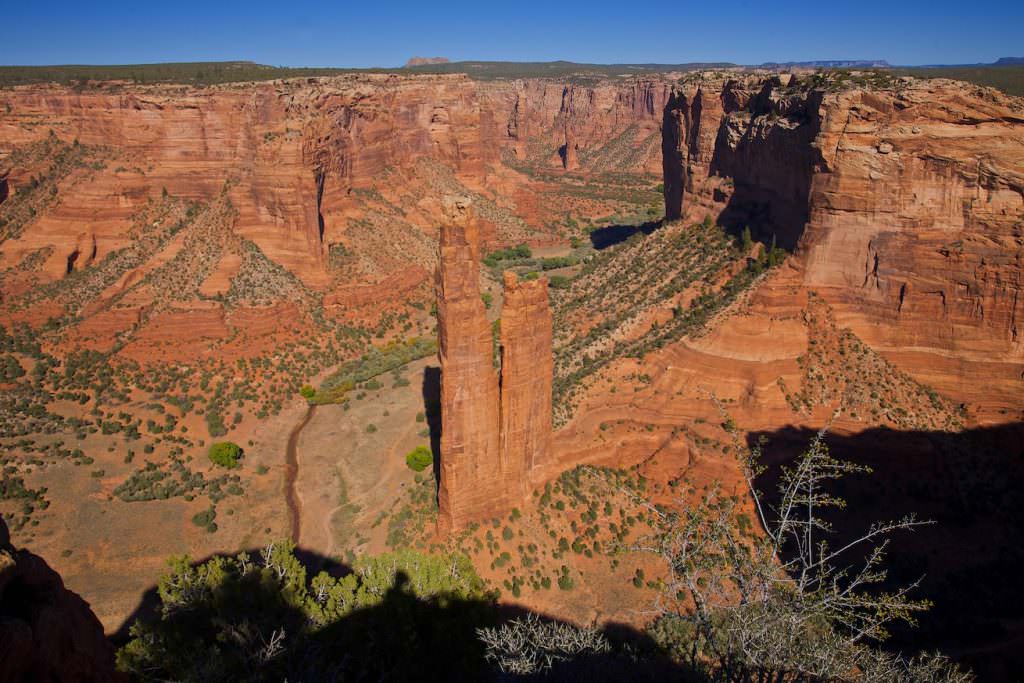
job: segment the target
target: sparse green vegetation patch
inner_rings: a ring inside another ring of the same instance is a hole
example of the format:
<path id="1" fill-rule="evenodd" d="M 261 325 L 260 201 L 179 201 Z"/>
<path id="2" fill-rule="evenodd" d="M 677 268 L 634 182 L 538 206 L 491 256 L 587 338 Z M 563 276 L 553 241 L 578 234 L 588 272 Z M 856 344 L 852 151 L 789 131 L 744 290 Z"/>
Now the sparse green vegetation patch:
<path id="1" fill-rule="evenodd" d="M 343 401 L 346 393 L 354 389 L 360 384 L 371 380 L 379 375 L 397 368 L 415 360 L 437 353 L 437 342 L 434 338 L 415 337 L 403 342 L 398 341 L 390 343 L 383 347 L 373 347 L 358 359 L 344 363 L 340 368 L 323 381 L 319 389 L 309 400 L 314 404 L 339 403 Z"/>

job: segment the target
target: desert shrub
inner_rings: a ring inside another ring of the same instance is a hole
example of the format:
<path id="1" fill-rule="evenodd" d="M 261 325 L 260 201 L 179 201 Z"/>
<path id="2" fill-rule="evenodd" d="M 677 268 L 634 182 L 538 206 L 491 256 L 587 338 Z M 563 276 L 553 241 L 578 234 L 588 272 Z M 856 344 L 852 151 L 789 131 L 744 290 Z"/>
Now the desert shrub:
<path id="1" fill-rule="evenodd" d="M 567 289 L 571 283 L 571 279 L 565 276 L 559 275 L 552 275 L 549 279 L 549 287 L 553 289 Z"/>
<path id="2" fill-rule="evenodd" d="M 240 446 L 232 442 L 215 442 L 210 447 L 208 453 L 209 459 L 217 465 L 231 469 L 239 467 L 239 460 L 242 456 L 243 452 Z"/>
<path id="3" fill-rule="evenodd" d="M 315 388 L 310 385 L 306 384 L 301 387 L 299 392 L 302 397 L 308 399 L 306 400 L 313 398 L 315 396 L 316 392 Z"/>
<path id="4" fill-rule="evenodd" d="M 216 515 L 216 510 L 212 507 L 195 514 L 191 519 L 192 523 L 200 527 L 207 527 L 214 522 Z"/>
<path id="5" fill-rule="evenodd" d="M 9 381 L 17 379 L 24 376 L 25 372 L 21 365 L 15 357 L 9 354 L 5 354 L 0 359 L 0 381 Z"/>
<path id="6" fill-rule="evenodd" d="M 485 672 L 484 645 L 476 639 L 476 629 L 496 623 L 493 599 L 467 557 L 457 554 L 428 554 L 406 551 L 374 557 L 353 558 L 354 572 L 339 578 L 322 571 L 311 578 L 306 566 L 294 555 L 294 546 L 286 541 L 268 545 L 262 552 L 215 557 L 195 565 L 188 556 L 171 557 L 169 573 L 159 580 L 158 593 L 161 604 L 151 619 L 136 621 L 130 628 L 130 640 L 117 652 L 117 667 L 133 679 L 189 681 L 376 680 L 480 680 Z"/>
<path id="7" fill-rule="evenodd" d="M 500 261 L 522 259 L 528 259 L 532 257 L 532 250 L 525 244 L 521 244 L 516 246 L 492 252 L 485 257 L 482 261 L 489 267 L 496 267 Z"/>
<path id="8" fill-rule="evenodd" d="M 845 506 L 843 500 L 827 492 L 829 483 L 847 474 L 868 472 L 867 468 L 831 457 L 820 432 L 806 451 L 780 472 L 777 503 L 771 505 L 754 484 L 764 472 L 757 450 L 745 452 L 741 463 L 763 533 L 754 538 L 744 535 L 743 507 L 738 497 L 725 495 L 715 486 L 696 504 L 690 502 L 678 512 L 652 507 L 654 535 L 642 542 L 664 561 L 667 571 L 662 615 L 650 632 L 662 647 L 711 680 L 945 681 L 964 682 L 974 678 L 941 658 L 919 657 L 908 661 L 873 646 L 888 636 L 887 625 L 901 621 L 913 623 L 914 615 L 931 607 L 929 602 L 912 600 L 908 595 L 919 583 L 893 589 L 886 586 L 888 537 L 895 532 L 912 530 L 924 524 L 912 515 L 889 522 L 874 522 L 863 535 L 835 550 L 825 541 L 833 526 L 824 516 Z M 642 585 L 644 576 L 638 568 L 633 585 Z"/>
<path id="9" fill-rule="evenodd" d="M 208 429 L 209 434 L 214 437 L 224 436 L 227 432 L 227 429 L 223 422 L 223 418 L 220 413 L 212 408 L 208 408 L 204 416 Z"/>
<path id="10" fill-rule="evenodd" d="M 424 470 L 433 463 L 433 456 L 431 451 L 428 447 L 420 445 L 415 448 L 407 454 L 406 459 L 407 466 L 415 472 L 420 472 Z"/>
<path id="11" fill-rule="evenodd" d="M 479 629 L 479 636 L 487 647 L 487 658 L 496 664 L 502 673 L 514 676 L 525 676 L 543 674 L 561 662 L 570 662 L 577 659 L 609 654 L 612 649 L 611 642 L 596 628 L 580 628 L 570 624 L 544 621 L 532 613 L 524 618 L 517 618 L 499 627 Z M 517 595 L 518 583 L 513 585 L 513 595 Z"/>

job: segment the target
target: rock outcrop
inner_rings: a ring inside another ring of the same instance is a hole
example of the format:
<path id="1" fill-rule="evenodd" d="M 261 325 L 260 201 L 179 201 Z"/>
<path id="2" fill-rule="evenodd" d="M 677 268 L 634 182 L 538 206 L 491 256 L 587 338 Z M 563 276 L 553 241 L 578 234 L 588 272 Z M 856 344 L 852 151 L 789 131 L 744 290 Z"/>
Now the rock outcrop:
<path id="1" fill-rule="evenodd" d="M 493 367 L 493 339 L 479 290 L 479 227 L 467 197 L 445 197 L 445 224 L 441 227 L 437 290 L 437 311 L 441 373 L 441 438 L 438 527 L 441 534 L 464 527 L 466 523 L 506 511 L 526 498 L 531 468 L 547 462 L 551 436 L 551 391 L 552 379 L 551 322 L 546 279 L 519 282 L 514 274 L 506 273 L 501 340 L 501 378 Z"/>
<path id="2" fill-rule="evenodd" d="M 66 589 L 60 576 L 41 558 L 24 549 L 18 550 L 11 545 L 6 525 L 0 519 L 0 681 L 108 681 L 116 679 L 113 648 L 106 638 L 101 624 L 86 602 L 75 593 Z"/>
<path id="3" fill-rule="evenodd" d="M 465 520 L 477 516 L 480 511 L 503 505 L 507 488 L 499 457 L 499 396 L 498 377 L 492 364 L 493 350 L 492 336 L 479 289 L 479 228 L 467 198 L 445 197 L 445 223 L 441 226 L 437 280 L 437 314 L 441 371 L 441 448 L 439 494 L 439 526 L 443 532 L 456 528 Z"/>
<path id="4" fill-rule="evenodd" d="M 503 464 L 511 473 L 519 469 L 523 496 L 527 494 L 526 486 L 529 473 L 547 464 L 550 455 L 552 422 L 552 384 L 553 368 L 552 345 L 552 316 L 549 304 L 547 279 L 520 281 L 512 271 L 504 274 L 504 299 L 501 322 L 501 455 Z"/>
<path id="5" fill-rule="evenodd" d="M 653 77 L 641 79 L 599 82 L 595 84 L 567 83 L 553 79 L 526 79 L 509 83 L 481 83 L 480 92 L 484 108 L 494 113 L 494 128 L 489 138 L 509 144 L 519 158 L 535 157 L 544 163 L 569 167 L 566 157 L 570 135 L 577 152 L 587 152 L 579 161 L 579 169 L 598 172 L 608 170 L 661 174 L 660 133 L 663 112 L 671 92 L 672 80 L 666 77 Z"/>
<path id="6" fill-rule="evenodd" d="M 707 79 L 673 95 L 665 112 L 665 191 L 667 216 L 699 220 L 708 213 L 733 231 L 749 225 L 758 238 L 796 249 L 804 286 L 822 294 L 845 325 L 917 377 L 954 396 L 1016 406 L 1024 362 L 1024 343 L 1020 322 L 1024 317 L 1024 262 L 1024 105 L 1018 100 L 966 84 L 947 81 L 897 81 L 882 87 L 809 87 L 777 80 Z"/>

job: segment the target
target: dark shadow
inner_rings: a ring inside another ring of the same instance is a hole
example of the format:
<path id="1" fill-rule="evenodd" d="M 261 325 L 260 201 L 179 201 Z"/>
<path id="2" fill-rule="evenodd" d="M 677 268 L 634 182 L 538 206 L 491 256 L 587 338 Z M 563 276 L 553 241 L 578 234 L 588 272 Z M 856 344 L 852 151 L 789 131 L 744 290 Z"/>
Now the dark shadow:
<path id="1" fill-rule="evenodd" d="M 441 415 L 441 368 L 434 366 L 429 366 L 424 369 L 422 392 L 425 418 L 430 434 L 430 447 L 433 454 L 433 466 L 435 481 L 440 483 L 440 463 L 443 456 L 440 449 L 442 424 Z"/>
<path id="2" fill-rule="evenodd" d="M 634 235 L 641 233 L 647 236 L 662 226 L 661 221 L 652 221 L 638 225 L 614 225 L 594 230 L 590 233 L 590 239 L 593 247 L 598 250 L 604 249 L 627 240 Z"/>
<path id="3" fill-rule="evenodd" d="M 787 125 L 747 126 L 738 142 L 730 144 L 727 140 L 731 137 L 728 116 L 722 119 L 710 165 L 710 174 L 730 179 L 733 183 L 729 200 L 715 221 L 732 234 L 739 237 L 744 227 L 749 227 L 755 240 L 770 244 L 774 237 L 778 246 L 791 251 L 795 248 L 809 219 L 809 199 L 814 173 L 825 166 L 824 153 L 812 144 L 821 128 L 818 97 L 813 94 L 805 98 L 771 99 L 771 84 L 766 84 L 765 89 L 750 101 L 748 108 L 753 118 L 785 119 Z"/>
<path id="4" fill-rule="evenodd" d="M 164 610 L 137 609 L 114 638 L 122 646 L 129 640 L 127 624 L 141 618 L 157 642 L 174 646 L 162 659 L 174 662 L 177 669 L 147 672 L 154 678 L 178 678 L 205 659 L 214 661 L 217 671 L 202 670 L 204 680 L 233 680 L 280 681 L 387 680 L 448 681 L 487 680 L 642 681 L 680 680 L 682 671 L 662 655 L 649 636 L 626 625 L 612 624 L 603 629 L 612 646 L 611 652 L 579 656 L 570 661 L 558 663 L 545 676 L 516 676 L 502 673 L 488 660 L 477 630 L 531 614 L 521 607 L 500 605 L 490 598 L 469 599 L 452 594 L 416 596 L 409 577 L 400 570 L 376 604 L 328 619 L 326 625 L 311 627 L 307 613 L 289 602 L 279 583 L 262 568 L 259 551 L 247 551 L 254 568 L 243 577 L 233 573 L 219 583 L 214 597 L 193 603 L 189 608 Z M 264 662 L 253 656 L 275 631 L 283 631 L 285 648 L 276 656 Z M 331 561 L 303 551 L 302 559 L 328 565 Z M 160 603 L 155 587 L 146 593 Z M 313 572 L 307 570 L 306 582 L 309 586 Z"/>
<path id="5" fill-rule="evenodd" d="M 832 491 L 847 501 L 847 508 L 826 516 L 836 528 L 832 548 L 863 533 L 873 521 L 894 520 L 911 513 L 936 524 L 893 535 L 888 552 L 889 588 L 905 585 L 925 576 L 915 597 L 933 601 L 933 608 L 918 617 L 918 628 L 896 625 L 884 646 L 909 653 L 937 649 L 968 664 L 982 680 L 1010 680 L 1011 672 L 1024 671 L 1024 581 L 1019 580 L 1024 562 L 1024 422 L 959 432 L 899 431 L 879 427 L 851 435 L 829 434 L 824 438 L 833 456 L 871 467 L 872 473 L 851 475 L 835 483 Z M 764 462 L 769 468 L 757 484 L 770 500 L 777 495 L 779 468 L 806 448 L 815 431 L 790 427 L 775 431 L 750 434 L 750 445 L 765 437 Z"/>
<path id="6" fill-rule="evenodd" d="M 79 249 L 76 249 L 68 255 L 66 265 L 66 274 L 70 274 L 74 271 L 74 267 L 77 260 L 80 255 Z"/>
<path id="7" fill-rule="evenodd" d="M 318 234 L 321 245 L 324 241 L 325 225 L 322 210 L 322 199 L 324 191 L 326 175 L 324 171 L 319 171 L 315 174 L 316 186 L 316 200 L 318 227 Z"/>
<path id="8" fill-rule="evenodd" d="M 7 177 L 2 177 L 0 180 L 0 205 L 8 198 L 9 194 L 9 183 Z"/>
<path id="9" fill-rule="evenodd" d="M 333 578 L 340 578 L 346 576 L 352 572 L 351 568 L 343 563 L 334 558 L 323 556 L 301 547 L 295 549 L 294 553 L 297 559 L 310 571 L 316 573 L 323 571 Z"/>
<path id="10" fill-rule="evenodd" d="M 114 674 L 114 649 L 105 637 L 102 625 L 86 601 L 65 586 L 60 575 L 41 557 L 24 548 L 16 548 L 12 545 L 6 521 L 0 516 L 0 636 L 0 681 L 18 681 L 111 680 Z"/>

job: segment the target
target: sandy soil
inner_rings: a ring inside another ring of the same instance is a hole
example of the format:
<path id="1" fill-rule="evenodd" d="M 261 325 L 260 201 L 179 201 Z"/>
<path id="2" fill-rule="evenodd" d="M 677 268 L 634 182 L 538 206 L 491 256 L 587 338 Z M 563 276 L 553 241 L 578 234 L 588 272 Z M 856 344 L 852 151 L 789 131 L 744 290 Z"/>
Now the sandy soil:
<path id="1" fill-rule="evenodd" d="M 340 405 L 319 406 L 298 438 L 298 475 L 296 485 L 301 511 L 299 546 L 324 557 L 344 558 L 349 551 L 377 553 L 386 550 L 384 517 L 403 498 L 404 488 L 412 483 L 414 473 L 405 465 L 405 455 L 417 445 L 428 445 L 429 439 L 420 435 L 427 423 L 416 421 L 416 415 L 424 410 L 422 391 L 424 369 L 437 361 L 432 357 L 410 363 L 403 374 L 410 384 L 397 388 L 390 372 L 377 378 L 385 386 L 380 390 L 366 392 L 364 399 L 357 399 L 358 392 L 352 392 L 348 410 Z M 368 431 L 371 424 L 376 431 Z"/>

